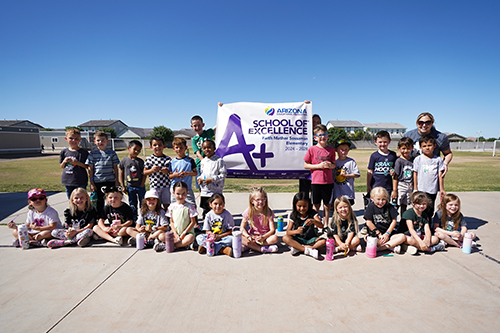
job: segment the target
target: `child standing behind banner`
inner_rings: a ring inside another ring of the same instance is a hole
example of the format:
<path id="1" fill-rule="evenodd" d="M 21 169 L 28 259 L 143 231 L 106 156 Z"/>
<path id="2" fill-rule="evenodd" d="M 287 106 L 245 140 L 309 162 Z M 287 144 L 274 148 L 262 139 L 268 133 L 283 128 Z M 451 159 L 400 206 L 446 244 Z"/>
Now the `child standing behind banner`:
<path id="1" fill-rule="evenodd" d="M 201 188 L 200 205 L 203 210 L 203 220 L 210 209 L 208 202 L 211 196 L 216 193 L 222 194 L 225 180 L 227 173 L 225 161 L 214 153 L 216 148 L 215 142 L 209 139 L 209 140 L 204 141 L 202 146 L 205 156 L 201 162 L 201 173 L 198 177 L 197 181 Z"/>

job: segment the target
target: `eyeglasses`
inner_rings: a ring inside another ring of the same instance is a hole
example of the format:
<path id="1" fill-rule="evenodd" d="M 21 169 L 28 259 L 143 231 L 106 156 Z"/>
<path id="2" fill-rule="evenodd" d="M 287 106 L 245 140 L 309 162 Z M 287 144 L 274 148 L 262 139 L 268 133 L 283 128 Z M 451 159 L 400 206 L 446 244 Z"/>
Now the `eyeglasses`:
<path id="1" fill-rule="evenodd" d="M 328 133 L 319 133 L 321 134 L 316 134 L 317 137 L 327 137 L 328 135 Z"/>
<path id="2" fill-rule="evenodd" d="M 44 196 L 40 197 L 33 197 L 28 200 L 35 202 L 33 201 L 41 201 L 46 199 L 46 197 L 42 197 Z"/>
<path id="3" fill-rule="evenodd" d="M 431 125 L 433 122 L 429 120 L 430 121 L 418 121 L 418 125 L 420 126 L 427 125 Z"/>

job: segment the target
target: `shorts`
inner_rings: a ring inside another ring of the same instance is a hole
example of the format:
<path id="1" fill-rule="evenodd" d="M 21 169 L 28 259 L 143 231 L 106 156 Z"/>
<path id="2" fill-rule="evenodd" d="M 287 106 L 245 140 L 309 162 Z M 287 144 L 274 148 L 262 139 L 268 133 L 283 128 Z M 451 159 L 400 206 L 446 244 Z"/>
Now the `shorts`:
<path id="1" fill-rule="evenodd" d="M 413 191 L 413 184 L 410 182 L 398 182 L 398 205 L 407 205 L 407 206 L 411 204 L 411 195 Z"/>
<path id="2" fill-rule="evenodd" d="M 313 237 L 309 239 L 307 239 L 300 237 L 296 235 L 293 235 L 292 238 L 296 241 L 302 245 L 307 245 L 314 244 L 319 237 Z"/>
<path id="3" fill-rule="evenodd" d="M 312 193 L 312 203 L 316 205 L 321 203 L 322 201 L 325 206 L 329 204 L 331 200 L 333 192 L 333 183 L 329 184 L 313 184 L 311 185 Z"/>
<path id="4" fill-rule="evenodd" d="M 170 188 L 168 187 L 164 187 L 166 188 L 151 188 L 151 190 L 155 191 L 159 198 L 162 204 L 167 205 L 171 203 L 171 199 Z"/>

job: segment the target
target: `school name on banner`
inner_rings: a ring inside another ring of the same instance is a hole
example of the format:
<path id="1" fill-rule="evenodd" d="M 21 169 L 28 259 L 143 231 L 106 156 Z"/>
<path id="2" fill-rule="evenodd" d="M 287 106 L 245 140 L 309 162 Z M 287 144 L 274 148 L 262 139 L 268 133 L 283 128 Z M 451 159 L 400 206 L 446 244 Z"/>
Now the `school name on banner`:
<path id="1" fill-rule="evenodd" d="M 303 158 L 312 141 L 312 104 L 300 102 L 296 103 L 251 103 L 244 102 L 227 104 L 218 108 L 216 142 L 218 147 L 216 153 L 225 160 L 228 171 L 228 177 L 240 178 L 295 179 L 309 177 L 309 171 L 303 168 Z"/>

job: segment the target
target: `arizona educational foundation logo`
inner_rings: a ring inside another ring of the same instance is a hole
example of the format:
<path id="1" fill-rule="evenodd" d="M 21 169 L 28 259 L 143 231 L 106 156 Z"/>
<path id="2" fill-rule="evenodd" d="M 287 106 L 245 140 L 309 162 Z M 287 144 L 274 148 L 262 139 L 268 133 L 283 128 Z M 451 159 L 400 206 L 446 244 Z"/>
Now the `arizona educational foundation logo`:
<path id="1" fill-rule="evenodd" d="M 275 109 L 270 107 L 268 107 L 265 109 L 265 113 L 269 116 L 273 116 L 275 112 Z"/>

